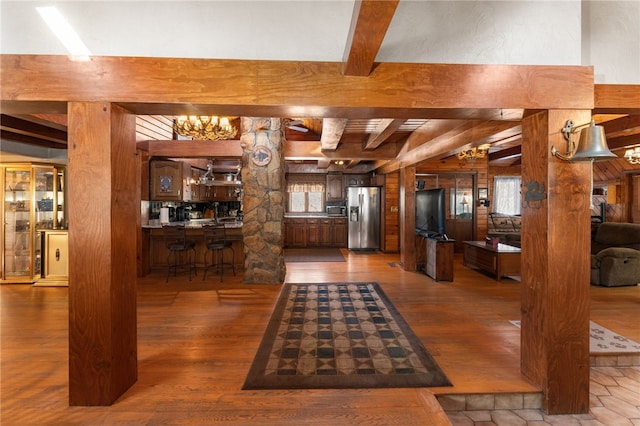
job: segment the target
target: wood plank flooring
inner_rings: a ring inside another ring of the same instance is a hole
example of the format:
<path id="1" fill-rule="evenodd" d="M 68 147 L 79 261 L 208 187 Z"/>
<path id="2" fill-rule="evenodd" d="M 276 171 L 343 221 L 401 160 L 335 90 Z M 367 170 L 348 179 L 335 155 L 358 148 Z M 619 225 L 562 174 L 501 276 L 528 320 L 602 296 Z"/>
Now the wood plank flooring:
<path id="1" fill-rule="evenodd" d="M 450 424 L 434 396 L 476 393 L 538 393 L 520 372 L 519 330 L 508 321 L 520 319 L 519 282 L 509 279 L 500 281 L 462 266 L 462 260 L 457 256 L 453 282 L 436 282 L 421 273 L 402 271 L 397 254 L 355 254 L 343 249 L 347 262 L 331 263 L 288 263 L 286 281 L 296 282 L 377 281 L 453 383 L 454 387 L 421 389 L 373 389 L 278 391 L 242 391 L 241 386 L 260 341 L 280 289 L 280 285 L 244 285 L 240 276 L 225 275 L 223 284 L 212 274 L 203 282 L 201 273 L 190 282 L 187 277 L 172 277 L 165 283 L 163 270 L 138 280 L 138 381 L 114 405 L 107 407 L 68 407 L 68 315 L 67 288 L 20 285 L 0 285 L 1 352 L 0 421 L 1 425 L 48 424 L 231 424 L 246 425 L 269 424 L 362 424 L 373 425 Z M 640 328 L 637 321 L 640 307 L 640 289 L 636 287 L 603 288 L 592 287 L 591 320 L 639 342 Z"/>

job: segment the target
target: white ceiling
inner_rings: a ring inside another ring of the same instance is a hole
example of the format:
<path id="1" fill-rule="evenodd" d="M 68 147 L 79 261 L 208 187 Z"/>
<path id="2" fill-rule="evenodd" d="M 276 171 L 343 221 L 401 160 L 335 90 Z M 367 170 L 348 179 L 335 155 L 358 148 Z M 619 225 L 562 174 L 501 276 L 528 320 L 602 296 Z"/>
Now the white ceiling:
<path id="1" fill-rule="evenodd" d="M 56 5 L 95 56 L 193 57 L 198 58 L 324 61 L 343 61 L 354 4 L 354 0 L 228 1 L 4 1 L 0 3 L 0 52 L 19 54 L 66 54 L 64 47 L 51 33 L 35 10 L 37 6 Z M 536 65 L 595 65 L 596 83 L 640 84 L 640 1 L 590 1 L 585 0 L 531 1 L 461 1 L 401 0 L 376 60 L 386 62 L 519 64 Z"/>

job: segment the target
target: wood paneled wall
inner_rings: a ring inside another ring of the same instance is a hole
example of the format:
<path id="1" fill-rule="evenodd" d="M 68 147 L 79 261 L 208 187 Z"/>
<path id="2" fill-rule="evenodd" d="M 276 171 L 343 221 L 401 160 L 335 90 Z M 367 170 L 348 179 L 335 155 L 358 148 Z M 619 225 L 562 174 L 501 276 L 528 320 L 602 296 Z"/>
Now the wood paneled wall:
<path id="1" fill-rule="evenodd" d="M 168 140 L 173 139 L 172 121 L 170 117 L 158 115 L 136 115 L 136 141 L 153 140 Z"/>
<path id="2" fill-rule="evenodd" d="M 399 172 L 394 172 L 384 175 L 384 192 L 385 196 L 384 205 L 384 231 L 385 231 L 383 252 L 399 252 L 400 248 L 399 227 L 399 207 L 400 203 L 399 198 Z"/>

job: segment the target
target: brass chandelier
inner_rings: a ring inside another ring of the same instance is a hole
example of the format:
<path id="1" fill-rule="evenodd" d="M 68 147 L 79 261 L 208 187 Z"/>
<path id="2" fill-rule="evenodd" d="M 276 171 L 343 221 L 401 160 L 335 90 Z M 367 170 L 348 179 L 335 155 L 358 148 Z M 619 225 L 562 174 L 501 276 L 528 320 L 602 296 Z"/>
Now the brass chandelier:
<path id="1" fill-rule="evenodd" d="M 634 147 L 636 148 L 628 149 L 625 151 L 624 158 L 631 164 L 640 164 L 640 147 Z"/>
<path id="2" fill-rule="evenodd" d="M 488 144 L 483 144 L 477 147 L 474 147 L 468 150 L 462 151 L 458 153 L 458 159 L 462 160 L 473 161 L 477 159 L 483 158 L 487 155 L 490 145 Z"/>
<path id="3" fill-rule="evenodd" d="M 229 117 L 205 116 L 181 116 L 174 120 L 173 129 L 176 134 L 184 136 L 191 137 L 196 140 L 224 140 L 232 138 L 236 135 L 237 129 L 231 125 Z"/>

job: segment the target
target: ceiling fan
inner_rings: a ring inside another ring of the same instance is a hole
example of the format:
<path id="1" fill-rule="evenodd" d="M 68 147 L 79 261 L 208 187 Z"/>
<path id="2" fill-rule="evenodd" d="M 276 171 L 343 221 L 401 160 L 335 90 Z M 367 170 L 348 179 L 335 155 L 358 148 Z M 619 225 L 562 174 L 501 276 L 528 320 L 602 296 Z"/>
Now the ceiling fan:
<path id="1" fill-rule="evenodd" d="M 309 129 L 303 126 L 303 120 L 285 119 L 284 122 L 285 127 L 290 129 L 293 130 L 305 133 L 309 131 Z"/>

